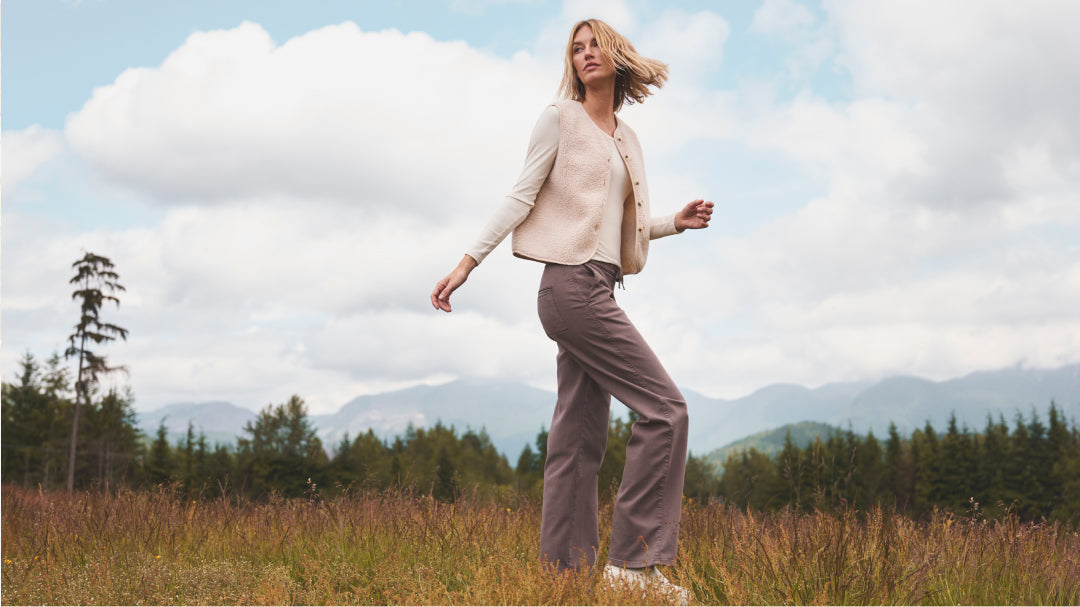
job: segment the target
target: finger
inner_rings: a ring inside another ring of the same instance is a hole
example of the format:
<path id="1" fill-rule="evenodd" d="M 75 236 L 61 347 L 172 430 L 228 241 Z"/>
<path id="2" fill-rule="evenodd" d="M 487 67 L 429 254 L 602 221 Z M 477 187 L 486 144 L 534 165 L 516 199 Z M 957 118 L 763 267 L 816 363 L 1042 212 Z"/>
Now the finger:
<path id="1" fill-rule="evenodd" d="M 445 280 L 438 282 L 435 288 L 432 292 L 430 296 L 433 306 L 437 309 L 440 307 L 438 302 L 438 298 L 442 292 L 446 288 Z"/>
<path id="2" fill-rule="evenodd" d="M 440 304 L 440 308 L 447 312 L 451 311 L 450 297 L 455 289 L 448 285 L 443 289 L 438 299 Z"/>

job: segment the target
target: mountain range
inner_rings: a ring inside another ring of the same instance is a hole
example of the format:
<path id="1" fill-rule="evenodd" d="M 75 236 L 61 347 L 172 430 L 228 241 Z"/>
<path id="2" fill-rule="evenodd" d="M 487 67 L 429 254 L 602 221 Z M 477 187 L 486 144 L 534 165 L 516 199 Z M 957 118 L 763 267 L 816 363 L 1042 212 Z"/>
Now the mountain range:
<path id="1" fill-rule="evenodd" d="M 1052 400 L 1069 421 L 1080 417 L 1080 363 L 1053 369 L 1030 369 L 1017 367 L 972 373 L 963 377 L 939 382 L 908 376 L 892 377 L 875 382 L 830 383 L 814 389 L 792 384 L 774 384 L 735 400 L 715 399 L 684 388 L 690 416 L 689 450 L 698 454 L 709 452 L 745 437 L 792 423 L 814 421 L 862 433 L 872 430 L 880 439 L 892 421 L 903 435 L 928 422 L 943 431 L 951 414 L 972 430 L 982 430 L 988 416 L 1003 416 L 1011 423 L 1018 413 L 1028 418 L 1034 410 L 1044 417 Z M 351 438 L 370 429 L 385 440 L 402 433 L 409 422 L 419 428 L 433 425 L 440 420 L 461 432 L 485 429 L 496 447 L 514 462 L 525 444 L 533 444 L 538 433 L 549 424 L 556 394 L 516 382 L 459 380 L 436 386 L 419 386 L 380 394 L 359 396 L 345 404 L 335 413 L 308 416 L 327 449 L 333 449 L 347 433 Z M 185 433 L 190 421 L 196 431 L 205 433 L 210 443 L 234 444 L 247 421 L 254 419 L 257 413 L 222 401 L 173 404 L 153 411 L 137 413 L 137 423 L 144 433 L 152 437 L 163 419 L 173 441 Z M 624 416 L 626 409 L 615 403 L 611 414 Z"/>

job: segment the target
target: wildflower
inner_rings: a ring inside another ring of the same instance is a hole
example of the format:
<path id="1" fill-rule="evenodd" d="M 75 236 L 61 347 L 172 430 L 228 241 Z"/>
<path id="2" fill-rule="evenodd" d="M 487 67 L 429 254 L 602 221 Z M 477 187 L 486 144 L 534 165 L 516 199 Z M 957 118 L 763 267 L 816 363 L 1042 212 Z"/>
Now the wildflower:
<path id="1" fill-rule="evenodd" d="M 5 564 L 12 564 L 12 561 L 9 559 L 5 559 Z"/>
<path id="2" fill-rule="evenodd" d="M 161 555 L 157 555 L 156 554 L 155 559 L 160 559 L 161 557 Z"/>

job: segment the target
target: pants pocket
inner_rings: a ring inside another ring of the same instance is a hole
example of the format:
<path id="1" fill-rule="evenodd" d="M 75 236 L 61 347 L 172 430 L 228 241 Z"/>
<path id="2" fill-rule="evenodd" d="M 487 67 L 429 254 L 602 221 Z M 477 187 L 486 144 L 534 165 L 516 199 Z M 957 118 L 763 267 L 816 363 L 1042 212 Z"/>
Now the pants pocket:
<path id="1" fill-rule="evenodd" d="M 542 325 L 546 333 L 550 338 L 554 339 L 568 330 L 568 326 L 564 317 L 560 311 L 552 287 L 546 287 L 539 290 L 538 295 L 538 313 Z"/>

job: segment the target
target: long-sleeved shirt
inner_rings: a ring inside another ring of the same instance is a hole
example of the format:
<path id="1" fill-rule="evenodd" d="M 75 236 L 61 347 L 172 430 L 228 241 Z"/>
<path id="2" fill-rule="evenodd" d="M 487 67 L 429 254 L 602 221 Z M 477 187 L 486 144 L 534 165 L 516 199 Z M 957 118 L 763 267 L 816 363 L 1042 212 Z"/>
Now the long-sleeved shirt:
<path id="1" fill-rule="evenodd" d="M 557 156 L 559 143 L 559 109 L 553 105 L 544 110 L 533 129 L 523 169 L 513 189 L 498 208 L 472 247 L 465 252 L 479 263 L 493 250 L 528 216 Z M 626 165 L 621 161 L 611 163 L 610 185 L 601 223 L 599 243 L 592 259 L 620 265 L 620 234 L 624 200 L 632 192 Z M 665 216 L 652 218 L 650 225 L 650 240 L 677 233 L 674 224 L 675 213 Z M 611 139 L 612 158 L 620 158 L 614 139 Z"/>

